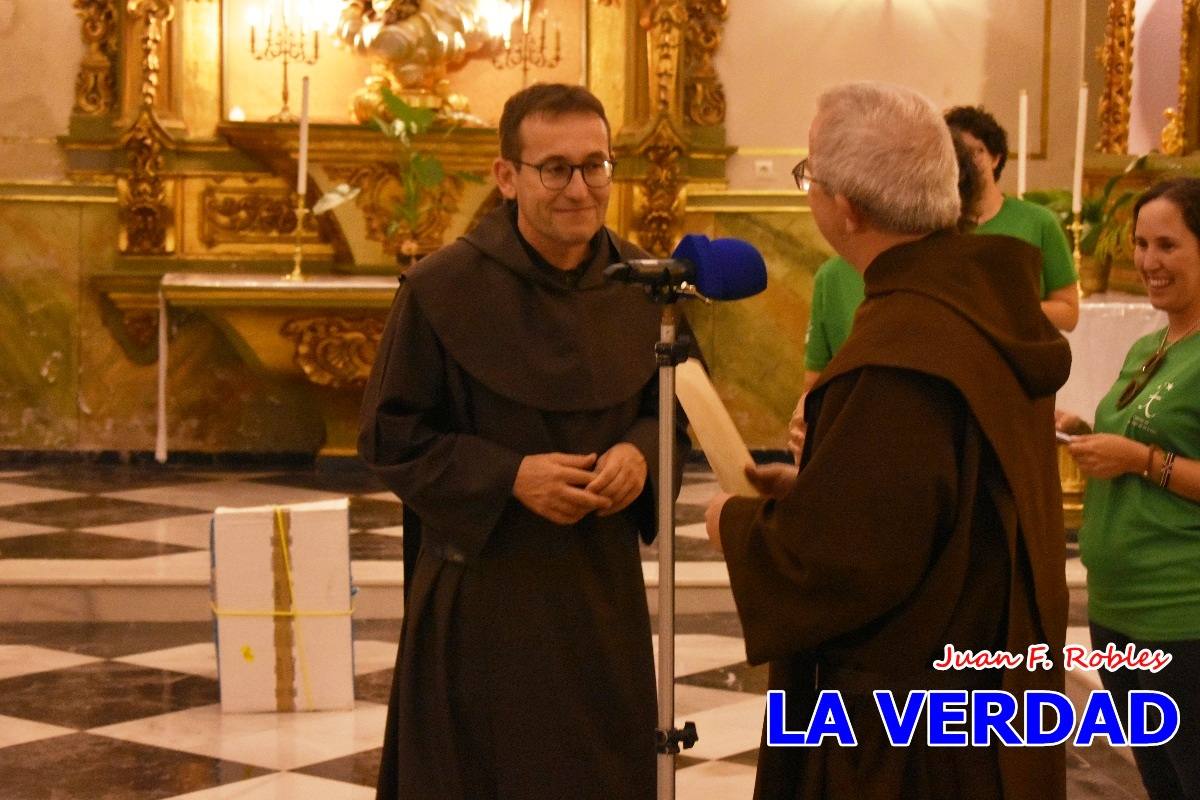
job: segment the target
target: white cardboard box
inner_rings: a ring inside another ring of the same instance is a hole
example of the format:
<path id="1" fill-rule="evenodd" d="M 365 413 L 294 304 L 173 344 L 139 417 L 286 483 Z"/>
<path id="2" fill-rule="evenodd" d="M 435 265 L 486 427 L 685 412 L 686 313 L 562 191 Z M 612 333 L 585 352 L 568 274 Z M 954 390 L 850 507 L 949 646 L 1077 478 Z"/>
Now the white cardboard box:
<path id="1" fill-rule="evenodd" d="M 349 709 L 354 706 L 348 500 L 342 499 L 290 505 L 216 509 L 211 527 L 212 583 L 221 703 L 223 712 L 326 710 Z"/>

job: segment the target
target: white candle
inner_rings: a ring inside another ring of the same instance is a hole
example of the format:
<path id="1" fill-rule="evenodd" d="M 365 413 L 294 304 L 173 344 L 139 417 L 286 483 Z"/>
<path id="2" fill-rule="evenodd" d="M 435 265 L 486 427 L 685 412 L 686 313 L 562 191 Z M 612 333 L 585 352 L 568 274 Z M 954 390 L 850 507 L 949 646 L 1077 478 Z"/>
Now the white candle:
<path id="1" fill-rule="evenodd" d="M 1022 89 L 1019 95 L 1018 149 L 1017 190 L 1018 198 L 1023 197 L 1027 186 L 1026 178 L 1027 174 L 1028 142 L 1028 95 L 1026 90 Z"/>
<path id="2" fill-rule="evenodd" d="M 1072 209 L 1073 213 L 1080 213 L 1082 206 L 1082 186 L 1084 151 L 1087 118 L 1088 88 L 1086 84 L 1080 86 L 1077 114 L 1077 122 L 1072 193 Z"/>
<path id="3" fill-rule="evenodd" d="M 299 144 L 297 190 L 302 205 L 306 194 L 308 147 L 309 113 L 309 77 L 305 76 L 302 81 L 302 94 L 301 115 L 299 125 Z"/>

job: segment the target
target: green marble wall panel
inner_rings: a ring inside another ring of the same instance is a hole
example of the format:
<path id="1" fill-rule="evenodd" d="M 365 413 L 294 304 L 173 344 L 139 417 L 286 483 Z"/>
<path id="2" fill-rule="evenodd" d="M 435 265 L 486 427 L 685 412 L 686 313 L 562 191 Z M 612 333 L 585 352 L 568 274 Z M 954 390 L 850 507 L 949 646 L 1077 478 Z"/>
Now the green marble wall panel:
<path id="1" fill-rule="evenodd" d="M 77 392 L 78 358 L 79 213 L 77 208 L 48 204 L 0 203 L 0 308 L 0 447 L 30 449 L 58 449 L 74 447 L 78 431 Z"/>
<path id="2" fill-rule="evenodd" d="M 812 280 L 817 268 L 830 253 L 809 213 L 758 212 L 754 213 L 716 213 L 712 236 L 734 236 L 751 242 L 762 251 L 768 270 L 768 289 L 761 295 L 741 301 L 688 306 L 688 312 L 717 389 L 751 449 L 783 449 L 787 441 L 786 427 L 802 388 L 804 338 L 811 306 Z"/>

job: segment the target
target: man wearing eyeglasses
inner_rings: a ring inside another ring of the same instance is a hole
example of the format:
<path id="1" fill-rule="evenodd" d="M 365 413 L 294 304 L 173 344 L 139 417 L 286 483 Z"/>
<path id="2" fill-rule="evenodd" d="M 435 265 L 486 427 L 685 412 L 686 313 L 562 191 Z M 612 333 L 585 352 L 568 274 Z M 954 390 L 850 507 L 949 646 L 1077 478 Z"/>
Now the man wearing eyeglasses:
<path id="1" fill-rule="evenodd" d="M 1065 547 L 1053 428 L 1053 394 L 1069 374 L 1069 346 L 1040 310 L 1035 290 L 1041 261 L 1037 249 L 1011 237 L 960 235 L 956 159 L 950 133 L 931 101 L 911 90 L 878 82 L 834 86 L 820 97 L 809 135 L 810 156 L 794 173 L 823 236 L 864 278 L 866 296 L 846 342 L 817 379 L 804 404 L 808 430 L 799 465 L 748 467 L 747 474 L 768 498 L 716 497 L 705 514 L 709 534 L 725 556 L 751 663 L 770 662 L 770 688 L 785 691 L 789 731 L 806 730 L 820 691 L 838 692 L 858 740 L 852 747 L 826 739 L 808 746 L 760 748 L 756 799 L 955 800 L 1060 800 L 1066 795 L 1063 747 L 1020 747 L 967 739 L 968 721 L 990 711 L 970 705 L 971 692 L 986 688 L 1012 697 L 1017 731 L 1026 689 L 1064 690 L 1061 666 L 1023 664 L 1034 645 L 1060 664 L 1066 624 Z M 954 668 L 949 649 L 977 654 L 1006 651 L 1023 659 L 1019 668 Z M 911 741 L 887 739 L 882 721 L 883 707 L 915 711 L 922 706 Z M 921 689 L 962 693 L 943 710 L 962 724 L 938 714 Z"/>
<path id="2" fill-rule="evenodd" d="M 609 127 L 601 102 L 582 87 L 539 83 L 508 99 L 500 123 L 500 154 L 492 170 L 504 202 L 465 236 L 415 265 L 403 276 L 364 399 L 359 451 L 404 503 L 405 614 L 379 778 L 378 798 L 457 800 L 576 798 L 648 800 L 655 794 L 655 686 L 649 623 L 638 541 L 654 539 L 658 425 L 655 354 L 661 316 L 639 288 L 605 282 L 605 266 L 644 254 L 604 227 L 613 173 Z M 687 438 L 681 414 L 676 463 L 681 470 Z"/>

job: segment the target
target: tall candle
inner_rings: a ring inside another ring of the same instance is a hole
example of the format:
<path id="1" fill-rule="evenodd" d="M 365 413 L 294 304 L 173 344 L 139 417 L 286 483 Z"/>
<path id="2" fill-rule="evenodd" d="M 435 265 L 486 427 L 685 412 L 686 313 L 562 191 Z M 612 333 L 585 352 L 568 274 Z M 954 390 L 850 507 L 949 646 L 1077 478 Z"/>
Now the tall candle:
<path id="1" fill-rule="evenodd" d="M 1082 210 L 1082 186 L 1084 151 L 1087 118 L 1088 88 L 1086 83 L 1080 86 L 1077 114 L 1077 121 L 1072 192 L 1072 211 L 1077 214 Z"/>
<path id="2" fill-rule="evenodd" d="M 1023 197 L 1027 186 L 1028 128 L 1028 95 L 1026 90 L 1022 89 L 1019 95 L 1018 149 L 1017 192 L 1018 197 Z"/>
<path id="3" fill-rule="evenodd" d="M 299 125 L 299 149 L 298 160 L 297 193 L 300 197 L 300 202 L 303 204 L 306 193 L 308 149 L 309 117 L 309 76 L 304 76 L 302 82 L 302 94 L 301 115 Z"/>

